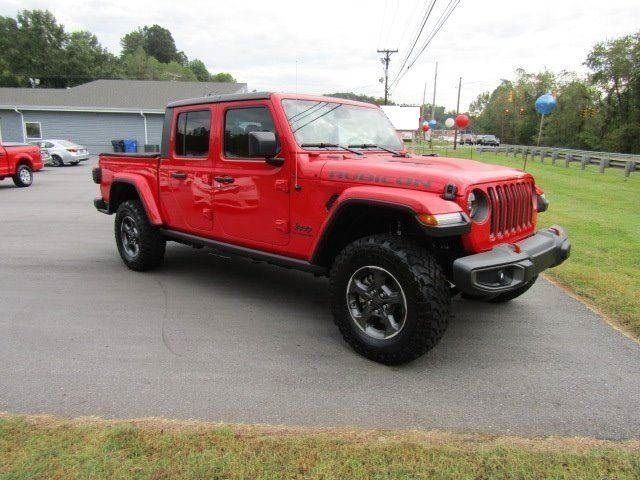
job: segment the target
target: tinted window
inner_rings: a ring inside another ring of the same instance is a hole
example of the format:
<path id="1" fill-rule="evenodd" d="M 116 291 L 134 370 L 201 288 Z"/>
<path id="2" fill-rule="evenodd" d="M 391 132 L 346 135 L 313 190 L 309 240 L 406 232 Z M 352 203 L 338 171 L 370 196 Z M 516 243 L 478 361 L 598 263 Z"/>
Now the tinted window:
<path id="1" fill-rule="evenodd" d="M 227 111 L 225 115 L 224 150 L 226 157 L 246 158 L 250 158 L 248 146 L 248 134 L 254 131 L 271 132 L 275 133 L 275 127 L 269 110 L 265 107 L 253 107 L 249 108 L 233 109 Z"/>
<path id="2" fill-rule="evenodd" d="M 37 138 L 35 139 L 41 138 L 41 126 L 39 122 L 25 122 L 25 126 L 26 136 L 28 138 Z"/>
<path id="3" fill-rule="evenodd" d="M 179 113 L 176 126 L 175 149 L 175 153 L 180 156 L 203 157 L 208 156 L 210 131 L 210 110 L 203 111 L 192 111 Z"/>

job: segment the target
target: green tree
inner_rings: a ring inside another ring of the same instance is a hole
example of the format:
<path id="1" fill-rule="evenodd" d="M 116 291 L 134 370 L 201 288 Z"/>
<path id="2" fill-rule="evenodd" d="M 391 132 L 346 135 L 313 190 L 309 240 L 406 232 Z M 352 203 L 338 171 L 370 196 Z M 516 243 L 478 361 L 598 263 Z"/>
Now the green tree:
<path id="1" fill-rule="evenodd" d="M 126 34 L 121 38 L 120 42 L 122 49 L 121 56 L 126 56 L 135 53 L 138 48 L 142 47 L 147 55 L 155 58 L 162 63 L 176 62 L 186 66 L 188 62 L 187 56 L 182 51 L 178 51 L 173 36 L 169 30 L 156 24 L 149 26 L 144 26 Z"/>
<path id="2" fill-rule="evenodd" d="M 15 60 L 18 54 L 17 47 L 15 40 L 18 36 L 18 25 L 14 18 L 8 17 L 0 16 L 0 85 L 5 86 L 19 86 L 21 79 L 16 73 L 14 68 Z"/>
<path id="3" fill-rule="evenodd" d="M 78 31 L 70 34 L 65 46 L 64 73 L 68 80 L 67 86 L 72 86 L 101 78 L 116 78 L 122 76 L 123 72 L 120 63 L 117 58 L 101 46 L 96 37 L 92 33 L 85 31 Z"/>
<path id="4" fill-rule="evenodd" d="M 640 152 L 640 32 L 635 34 L 596 44 L 589 54 L 585 63 L 592 71 L 590 78 L 593 83 L 605 93 L 601 104 L 602 125 L 601 132 L 603 148 L 625 152 Z"/>
<path id="5" fill-rule="evenodd" d="M 384 99 L 366 95 L 362 94 L 358 94 L 350 92 L 338 92 L 334 93 L 330 93 L 323 95 L 328 96 L 350 100 L 376 104 L 381 106 L 384 102 Z M 390 105 L 394 105 L 396 104 L 390 101 L 387 103 Z"/>
<path id="6" fill-rule="evenodd" d="M 147 54 L 155 58 L 162 63 L 168 63 L 173 61 L 180 62 L 185 58 L 178 53 L 175 42 L 171 33 L 169 30 L 158 25 L 154 24 L 155 25 L 143 27 L 144 39 L 144 49 Z"/>
<path id="7" fill-rule="evenodd" d="M 141 46 L 132 54 L 127 55 L 122 59 L 124 70 L 124 77 L 129 78 L 143 80 L 166 80 L 189 81 L 196 81 L 197 79 L 195 75 L 191 69 L 182 65 L 177 62 L 162 63 L 152 56 L 148 55 Z"/>
<path id="8" fill-rule="evenodd" d="M 144 49 L 145 43 L 145 36 L 143 30 L 140 28 L 126 34 L 121 38 L 120 43 L 122 49 L 121 54 L 123 57 L 127 55 L 133 54 L 140 48 Z"/>
<path id="9" fill-rule="evenodd" d="M 202 61 L 198 59 L 194 59 L 188 63 L 189 68 L 194 74 L 198 81 L 204 82 L 211 81 L 211 75 Z"/>
<path id="10" fill-rule="evenodd" d="M 236 79 L 229 73 L 224 72 L 220 72 L 220 73 L 215 74 L 210 77 L 210 81 L 214 82 L 229 83 L 235 83 Z"/>
<path id="11" fill-rule="evenodd" d="M 15 30 L 5 17 L 3 21 L 3 30 L 13 30 L 13 35 L 2 41 L 13 43 L 13 47 L 9 50 L 8 55 L 5 59 L 6 64 L 13 74 L 20 85 L 28 86 L 28 78 L 39 78 L 41 86 L 64 86 L 65 80 L 61 71 L 64 54 L 63 50 L 67 37 L 63 26 L 57 23 L 56 19 L 50 12 L 41 10 L 23 10 L 18 13 L 15 23 Z"/>

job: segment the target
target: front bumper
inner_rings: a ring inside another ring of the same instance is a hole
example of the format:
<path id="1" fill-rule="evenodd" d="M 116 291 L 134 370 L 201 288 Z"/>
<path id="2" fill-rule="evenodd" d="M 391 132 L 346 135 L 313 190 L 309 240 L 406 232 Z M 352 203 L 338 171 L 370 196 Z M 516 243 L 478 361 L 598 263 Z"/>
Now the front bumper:
<path id="1" fill-rule="evenodd" d="M 98 211 L 106 214 L 110 214 L 109 209 L 109 204 L 100 197 L 96 197 L 93 202 L 95 207 Z"/>
<path id="2" fill-rule="evenodd" d="M 453 282 L 457 288 L 463 292 L 473 295 L 490 297 L 508 291 L 514 290 L 546 269 L 556 266 L 568 258 L 570 251 L 570 242 L 564 230 L 558 226 L 554 226 L 545 230 L 541 230 L 530 237 L 512 244 L 501 244 L 489 251 L 456 259 L 453 264 Z"/>

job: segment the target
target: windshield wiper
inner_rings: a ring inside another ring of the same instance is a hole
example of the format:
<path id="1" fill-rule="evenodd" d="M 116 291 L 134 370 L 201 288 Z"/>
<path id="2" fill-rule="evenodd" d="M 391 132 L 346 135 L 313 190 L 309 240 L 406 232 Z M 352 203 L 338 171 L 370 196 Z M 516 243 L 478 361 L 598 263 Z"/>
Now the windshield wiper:
<path id="1" fill-rule="evenodd" d="M 320 142 L 321 143 L 306 143 L 299 145 L 303 148 L 340 148 L 348 151 L 358 155 L 364 155 L 360 152 L 351 148 L 336 144 Z"/>
<path id="2" fill-rule="evenodd" d="M 348 146 L 351 148 L 356 148 L 363 149 L 374 148 L 382 150 L 391 153 L 395 156 L 400 157 L 409 157 L 409 155 L 405 153 L 404 154 L 400 152 L 381 146 L 374 144 L 368 144 L 364 143 L 366 144 L 350 145 Z"/>

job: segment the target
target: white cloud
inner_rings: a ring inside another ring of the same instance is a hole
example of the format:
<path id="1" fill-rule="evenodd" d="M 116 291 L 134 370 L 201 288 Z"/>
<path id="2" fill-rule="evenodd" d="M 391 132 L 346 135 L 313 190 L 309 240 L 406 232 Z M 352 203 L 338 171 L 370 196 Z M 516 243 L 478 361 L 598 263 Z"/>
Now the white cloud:
<path id="1" fill-rule="evenodd" d="M 351 90 L 381 96 L 383 87 L 377 81 L 382 75 L 382 67 L 376 49 L 380 47 L 400 48 L 400 52 L 392 57 L 392 74 L 398 66 L 418 25 L 426 0 L 325 1 L 321 2 L 296 1 L 258 2 L 172 1 L 150 0 L 122 2 L 106 0 L 4 0 L 0 8 L 1 15 L 15 15 L 21 8 L 47 8 L 70 30 L 89 29 L 110 51 L 119 52 L 119 37 L 139 26 L 157 23 L 171 30 L 178 46 L 191 58 L 201 58 L 212 71 L 228 71 L 251 88 L 316 93 Z M 463 0 L 415 66 L 405 75 L 391 94 L 395 101 L 419 103 L 427 80 L 427 98 L 431 97 L 434 62 L 439 61 L 437 103 L 455 108 L 458 77 L 463 76 L 462 109 L 482 91 L 493 88 L 501 78 L 511 78 L 516 66 L 535 71 L 547 68 L 554 71 L 565 69 L 584 72 L 582 65 L 588 51 L 595 42 L 640 30 L 640 11 L 637 0 L 585 1 L 572 0 L 527 2 L 492 0 Z M 438 0 L 425 32 L 429 31 L 448 0 Z"/>

